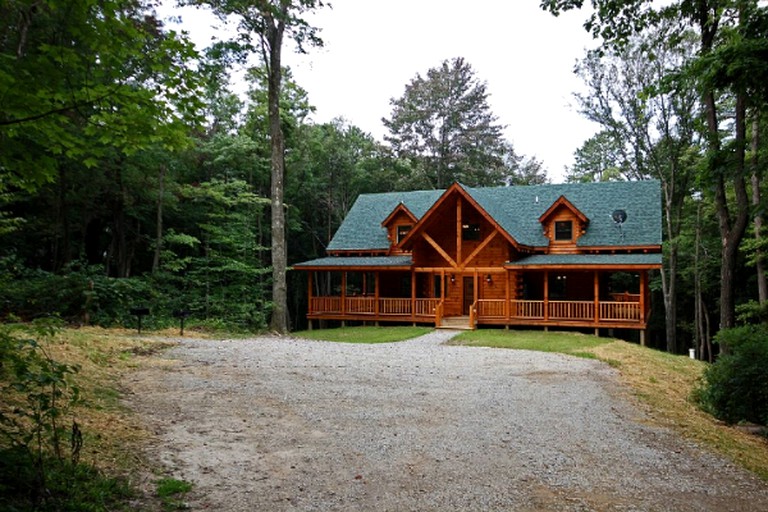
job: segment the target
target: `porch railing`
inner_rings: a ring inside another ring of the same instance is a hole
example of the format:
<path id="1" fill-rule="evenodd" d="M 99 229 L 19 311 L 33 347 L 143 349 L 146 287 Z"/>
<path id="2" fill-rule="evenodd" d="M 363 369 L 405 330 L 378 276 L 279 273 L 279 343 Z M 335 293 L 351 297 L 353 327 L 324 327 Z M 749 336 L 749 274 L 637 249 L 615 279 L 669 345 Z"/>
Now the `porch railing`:
<path id="1" fill-rule="evenodd" d="M 365 315 L 375 315 L 376 309 L 376 299 L 372 297 L 346 297 L 343 302 L 344 306 L 342 311 L 342 297 L 329 296 L 311 297 L 310 304 L 310 314 L 336 314 Z M 434 317 L 441 299 L 431 298 L 420 298 L 413 301 L 409 298 L 379 298 L 379 315 L 408 316 L 415 312 L 416 316 Z"/>
<path id="2" fill-rule="evenodd" d="M 479 299 L 473 306 L 475 320 L 480 323 L 484 320 L 501 320 L 505 319 L 518 320 L 553 321 L 606 322 L 641 322 L 641 302 L 598 301 L 598 316 L 595 317 L 595 301 L 527 300 Z M 404 317 L 416 316 L 438 319 L 444 315 L 440 299 L 432 298 L 379 298 L 378 310 L 379 316 Z M 376 299 L 372 297 L 345 297 L 342 310 L 342 297 L 329 296 L 311 297 L 310 304 L 310 314 L 315 315 L 331 314 L 367 315 L 376 316 Z"/>

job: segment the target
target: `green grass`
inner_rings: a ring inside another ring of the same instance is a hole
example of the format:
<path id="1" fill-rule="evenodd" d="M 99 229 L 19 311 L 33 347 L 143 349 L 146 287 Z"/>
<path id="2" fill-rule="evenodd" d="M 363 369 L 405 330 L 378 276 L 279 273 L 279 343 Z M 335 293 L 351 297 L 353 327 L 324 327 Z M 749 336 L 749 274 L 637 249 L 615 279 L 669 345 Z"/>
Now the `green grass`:
<path id="1" fill-rule="evenodd" d="M 612 342 L 612 339 L 577 333 L 534 331 L 526 331 L 479 329 L 474 331 L 468 331 L 452 339 L 449 344 L 472 346 L 480 346 L 562 353 L 585 358 L 596 358 L 594 354 L 587 351 L 595 347 Z"/>
<path id="2" fill-rule="evenodd" d="M 398 326 L 390 326 L 386 327 L 349 327 L 295 332 L 293 335 L 300 338 L 337 342 L 366 344 L 387 343 L 402 341 L 420 336 L 428 333 L 433 330 L 428 327 Z"/>
<path id="3" fill-rule="evenodd" d="M 187 508 L 186 504 L 182 501 L 183 496 L 192 489 L 192 484 L 188 482 L 171 478 L 165 478 L 157 481 L 157 496 L 161 499 L 164 511 L 182 510 Z"/>

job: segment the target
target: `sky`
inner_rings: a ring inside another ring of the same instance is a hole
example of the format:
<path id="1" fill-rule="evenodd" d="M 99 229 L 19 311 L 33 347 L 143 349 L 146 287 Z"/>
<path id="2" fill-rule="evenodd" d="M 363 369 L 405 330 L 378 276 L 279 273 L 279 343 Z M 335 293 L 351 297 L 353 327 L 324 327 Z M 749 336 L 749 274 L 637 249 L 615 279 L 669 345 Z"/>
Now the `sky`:
<path id="1" fill-rule="evenodd" d="M 581 80 L 573 74 L 574 65 L 596 44 L 582 26 L 586 13 L 576 11 L 555 17 L 539 9 L 539 0 L 331 0 L 332 8 L 326 7 L 306 17 L 311 24 L 321 29 L 323 48 L 310 48 L 307 55 L 298 55 L 285 45 L 283 63 L 291 67 L 295 82 L 307 91 L 310 103 L 317 108 L 311 120 L 320 123 L 341 117 L 381 141 L 386 131 L 380 119 L 392 115 L 391 99 L 401 97 L 407 84 L 418 74 L 424 76 L 429 69 L 440 66 L 444 60 L 462 56 L 472 67 L 478 79 L 486 83 L 490 106 L 518 154 L 542 160 L 553 182 L 563 181 L 563 168 L 573 164 L 573 153 L 599 128 L 579 114 L 572 93 L 585 90 Z M 209 27 L 213 19 L 191 9 L 163 8 L 160 15 L 180 14 L 183 26 L 199 46 L 206 46 L 215 32 Z"/>

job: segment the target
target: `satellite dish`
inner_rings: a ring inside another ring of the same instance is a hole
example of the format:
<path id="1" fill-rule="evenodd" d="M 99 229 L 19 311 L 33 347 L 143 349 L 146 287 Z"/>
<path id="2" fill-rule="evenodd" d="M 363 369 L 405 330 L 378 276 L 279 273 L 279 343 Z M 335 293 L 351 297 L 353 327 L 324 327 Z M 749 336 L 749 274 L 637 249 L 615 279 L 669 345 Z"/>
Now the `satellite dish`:
<path id="1" fill-rule="evenodd" d="M 627 214 L 625 210 L 621 209 L 616 209 L 618 210 L 614 210 L 611 216 L 614 222 L 620 225 L 624 223 L 625 222 L 627 218 Z"/>

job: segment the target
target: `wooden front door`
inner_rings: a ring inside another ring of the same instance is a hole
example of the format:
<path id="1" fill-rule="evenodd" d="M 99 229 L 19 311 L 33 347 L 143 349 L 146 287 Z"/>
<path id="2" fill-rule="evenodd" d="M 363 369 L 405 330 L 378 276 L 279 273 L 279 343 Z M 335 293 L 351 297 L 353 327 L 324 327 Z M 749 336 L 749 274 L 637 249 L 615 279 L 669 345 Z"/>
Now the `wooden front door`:
<path id="1" fill-rule="evenodd" d="M 474 301 L 474 277 L 463 277 L 463 290 L 462 311 L 462 315 L 469 315 L 471 307 Z"/>

